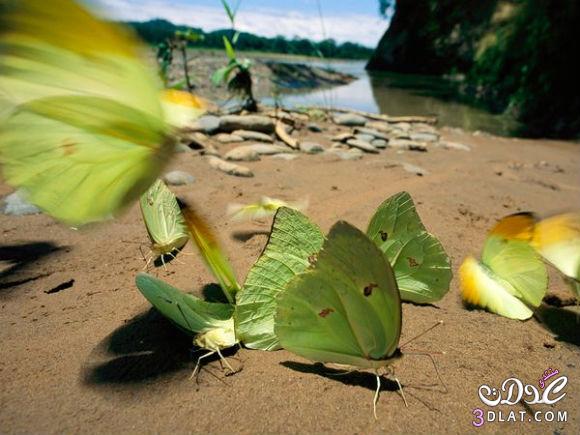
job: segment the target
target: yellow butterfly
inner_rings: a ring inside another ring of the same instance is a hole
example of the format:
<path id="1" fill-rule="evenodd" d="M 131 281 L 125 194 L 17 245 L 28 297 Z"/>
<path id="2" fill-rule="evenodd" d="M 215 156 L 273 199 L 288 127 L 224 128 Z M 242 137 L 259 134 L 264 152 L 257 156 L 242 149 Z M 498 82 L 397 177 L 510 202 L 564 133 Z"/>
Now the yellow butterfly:
<path id="1" fill-rule="evenodd" d="M 304 200 L 294 203 L 289 203 L 279 199 L 263 196 L 258 202 L 246 205 L 240 204 L 232 204 L 228 205 L 227 214 L 235 221 L 260 219 L 266 217 L 273 216 L 280 207 L 285 207 L 300 211 L 304 211 L 308 206 L 308 201 Z"/>
<path id="2" fill-rule="evenodd" d="M 531 213 L 522 213 L 505 217 L 497 225 L 510 230 L 506 232 L 506 237 L 515 238 L 526 241 L 548 262 L 561 272 L 568 280 L 577 296 L 580 300 L 580 212 L 571 212 L 540 219 Z"/>
<path id="3" fill-rule="evenodd" d="M 5 181 L 24 190 L 28 200 L 61 221 L 76 226 L 110 217 L 130 202 L 137 199 L 155 180 L 172 155 L 175 147 L 173 129 L 201 114 L 203 102 L 197 98 L 172 91 L 163 95 L 159 79 L 140 62 L 141 44 L 124 28 L 97 19 L 88 10 L 71 0 L 0 0 L 0 162 Z"/>
<path id="4" fill-rule="evenodd" d="M 529 221 L 526 215 L 516 215 L 512 219 L 500 221 L 489 233 L 483 249 L 481 260 L 470 257 L 466 257 L 459 270 L 462 299 L 468 303 L 485 308 L 492 312 L 509 318 L 523 320 L 530 318 L 533 313 L 533 309 L 539 306 L 546 292 L 548 283 L 547 271 L 541 259 L 529 244 L 527 240 L 534 227 L 529 227 Z"/>

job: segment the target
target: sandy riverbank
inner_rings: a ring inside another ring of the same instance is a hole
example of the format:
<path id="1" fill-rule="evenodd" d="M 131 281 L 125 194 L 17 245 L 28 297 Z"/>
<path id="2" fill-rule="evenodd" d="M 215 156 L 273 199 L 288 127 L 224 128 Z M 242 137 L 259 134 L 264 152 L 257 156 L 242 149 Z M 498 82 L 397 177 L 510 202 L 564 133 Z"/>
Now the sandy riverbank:
<path id="1" fill-rule="evenodd" d="M 189 433 L 324 432 L 359 433 L 458 433 L 471 431 L 472 410 L 482 405 L 476 393 L 481 384 L 496 386 L 511 375 L 533 385 L 548 366 L 568 375 L 567 397 L 553 408 L 542 405 L 532 406 L 532 410 L 568 410 L 568 423 L 490 423 L 479 431 L 530 433 L 575 433 L 580 424 L 580 338 L 573 308 L 544 308 L 552 320 L 545 325 L 535 319 L 525 322 L 512 321 L 480 311 L 468 311 L 461 305 L 456 278 L 447 296 L 435 306 L 404 305 L 403 341 L 442 319 L 445 324 L 416 342 L 413 348 L 442 354 L 434 355 L 449 392 L 420 387 L 435 382 L 433 367 L 427 358 L 408 356 L 396 368 L 410 405 L 407 409 L 393 385 L 387 384 L 380 397 L 377 422 L 372 417 L 373 376 L 362 374 L 334 377 L 327 370 L 284 351 L 269 353 L 246 350 L 236 352 L 244 370 L 222 381 L 202 371 L 199 385 L 188 379 L 195 362 L 190 341 L 152 310 L 135 288 L 134 277 L 144 267 L 138 248 L 147 238 L 137 206 L 118 219 L 87 230 L 74 231 L 41 214 L 17 217 L 0 215 L 1 242 L 0 331 L 0 433 Z M 344 161 L 329 153 L 314 155 L 301 154 L 292 162 L 265 156 L 259 161 L 242 163 L 254 172 L 254 178 L 233 177 L 212 169 L 197 152 L 179 153 L 169 169 L 180 169 L 197 177 L 193 185 L 174 187 L 176 192 L 197 205 L 215 226 L 242 281 L 266 242 L 270 223 L 230 223 L 224 212 L 230 202 L 256 202 L 263 194 L 288 200 L 310 198 L 309 216 L 326 230 L 339 218 L 365 228 L 372 213 L 383 200 L 402 189 L 410 192 L 428 229 L 439 237 L 452 258 L 454 273 L 466 254 L 479 254 L 486 231 L 500 216 L 525 209 L 547 214 L 570 209 L 580 203 L 580 150 L 576 144 L 553 141 L 535 141 L 471 135 L 441 128 L 442 139 L 467 145 L 471 151 L 433 147 L 427 153 L 387 149 L 378 154 L 365 154 L 360 160 Z M 185 290 L 197 292 L 212 279 L 196 255 L 183 255 L 158 276 Z M 303 133 L 327 148 L 338 127 L 321 121 L 322 134 Z M 551 293 L 566 294 L 562 279 L 552 274 Z M 425 170 L 421 177 L 392 162 L 413 164 Z M 45 292 L 73 279 L 73 286 L 51 295 Z M 221 155 L 237 145 L 216 145 Z M 0 183 L 0 196 L 11 192 L 11 188 Z M 522 406 L 504 407 L 506 412 L 525 410 Z M 220 375 L 218 361 L 207 366 Z M 183 254 L 194 253 L 189 244 Z"/>

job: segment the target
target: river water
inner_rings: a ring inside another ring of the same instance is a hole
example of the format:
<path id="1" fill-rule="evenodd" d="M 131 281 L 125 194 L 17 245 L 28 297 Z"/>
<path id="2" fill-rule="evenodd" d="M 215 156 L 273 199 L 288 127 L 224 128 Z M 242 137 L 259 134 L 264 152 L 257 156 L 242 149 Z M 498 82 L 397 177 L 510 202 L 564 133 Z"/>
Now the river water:
<path id="1" fill-rule="evenodd" d="M 284 94 L 278 99 L 284 107 L 295 108 L 302 106 L 318 106 L 355 109 L 375 113 L 381 113 L 393 116 L 420 115 L 436 115 L 439 120 L 439 125 L 456 127 L 469 131 L 483 131 L 498 135 L 506 136 L 515 135 L 519 126 L 517 122 L 508 116 L 493 114 L 483 109 L 472 106 L 458 100 L 454 84 L 447 80 L 437 77 L 387 73 L 381 72 L 366 72 L 365 62 L 345 61 L 319 62 L 309 60 L 308 64 L 320 67 L 328 67 L 338 71 L 354 75 L 358 78 L 349 84 L 328 89 L 321 89 L 300 93 Z M 273 103 L 273 99 L 265 99 L 265 103 Z"/>

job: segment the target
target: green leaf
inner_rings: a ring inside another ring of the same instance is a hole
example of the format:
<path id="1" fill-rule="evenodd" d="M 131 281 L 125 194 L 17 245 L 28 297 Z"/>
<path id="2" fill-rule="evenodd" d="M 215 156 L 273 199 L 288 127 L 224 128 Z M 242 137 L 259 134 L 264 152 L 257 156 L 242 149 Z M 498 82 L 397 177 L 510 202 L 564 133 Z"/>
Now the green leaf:
<path id="1" fill-rule="evenodd" d="M 367 234 L 386 255 L 394 269 L 402 300 L 417 303 L 430 303 L 441 299 L 448 291 L 452 276 L 450 260 L 442 245 L 434 236 L 427 232 L 418 215 L 410 195 L 406 192 L 401 192 L 386 200 L 378 209 L 369 224 Z"/>
<path id="2" fill-rule="evenodd" d="M 185 79 L 180 81 L 175 83 L 169 87 L 169 89 L 182 90 L 186 89 L 187 84 Z"/>
<path id="3" fill-rule="evenodd" d="M 234 46 L 237 45 L 237 42 L 240 36 L 240 32 L 236 31 L 232 39 L 232 43 Z"/>
<path id="4" fill-rule="evenodd" d="M 223 6 L 225 10 L 232 25 L 233 26 L 235 22 L 235 13 L 231 8 L 227 1 L 225 0 L 221 0 Z"/>
<path id="5" fill-rule="evenodd" d="M 212 82 L 216 87 L 227 82 L 231 73 L 238 66 L 234 63 L 230 63 L 230 64 L 215 71 L 211 78 Z"/>
<path id="6" fill-rule="evenodd" d="M 234 49 L 228 38 L 224 35 L 223 40 L 226 52 L 227 55 L 230 60 L 231 61 L 235 61 L 236 57 L 236 54 Z"/>
<path id="7" fill-rule="evenodd" d="M 283 291 L 288 283 L 297 275 L 303 272 L 316 260 L 316 256 L 322 246 L 324 237 L 319 228 L 310 222 L 306 216 L 293 209 L 281 207 L 278 211 L 274 219 L 269 240 L 262 254 L 249 272 L 245 283 L 241 291 L 237 294 L 235 315 L 236 329 L 239 338 L 249 348 L 265 350 L 273 350 L 280 347 L 278 340 L 274 332 L 274 317 L 276 309 L 276 296 Z"/>

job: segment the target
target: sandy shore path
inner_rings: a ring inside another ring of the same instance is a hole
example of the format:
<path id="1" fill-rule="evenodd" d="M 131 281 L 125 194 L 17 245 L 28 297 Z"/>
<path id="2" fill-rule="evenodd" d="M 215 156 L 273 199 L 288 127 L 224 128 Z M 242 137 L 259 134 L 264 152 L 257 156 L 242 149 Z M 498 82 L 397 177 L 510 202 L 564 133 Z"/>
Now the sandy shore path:
<path id="1" fill-rule="evenodd" d="M 525 322 L 512 321 L 480 311 L 467 311 L 461 304 L 456 278 L 448 295 L 435 306 L 404 305 L 403 341 L 442 319 L 444 325 L 414 343 L 413 349 L 445 353 L 434 356 L 449 392 L 421 386 L 437 382 L 428 357 L 406 356 L 396 368 L 410 405 L 407 409 L 392 383 L 385 386 L 377 408 L 379 421 L 372 420 L 373 376 L 364 374 L 334 377 L 331 370 L 310 363 L 284 351 L 270 353 L 242 350 L 235 354 L 244 370 L 222 382 L 203 370 L 198 383 L 188 380 L 195 361 L 189 341 L 152 310 L 135 288 L 134 277 L 143 267 L 138 244 L 147 240 L 137 206 L 115 221 L 80 231 L 71 230 L 42 215 L 15 217 L 0 215 L 1 248 L 0 319 L 0 432 L 5 433 L 242 433 L 271 432 L 415 433 L 419 432 L 458 433 L 472 431 L 472 409 L 483 406 L 476 393 L 481 383 L 497 387 L 511 375 L 533 385 L 548 366 L 568 376 L 567 396 L 554 406 L 532 405 L 531 411 L 567 411 L 567 422 L 525 422 L 488 423 L 479 431 L 523 433 L 576 433 L 580 424 L 580 325 L 572 308 L 545 308 L 546 325 L 535 319 Z M 426 227 L 439 238 L 452 258 L 454 273 L 465 255 L 479 253 L 487 230 L 500 216 L 529 209 L 546 215 L 580 206 L 580 149 L 577 144 L 475 136 L 443 129 L 444 139 L 469 145 L 472 151 L 436 148 L 424 153 L 387 151 L 355 161 L 343 161 L 327 154 L 300 156 L 292 162 L 263 156 L 261 161 L 244 163 L 256 173 L 253 178 L 232 177 L 212 169 L 195 153 L 180 153 L 171 166 L 196 176 L 195 184 L 173 188 L 177 193 L 197 204 L 218 231 L 241 281 L 266 244 L 269 223 L 230 223 L 224 213 L 229 202 L 255 202 L 262 194 L 289 200 L 309 197 L 308 215 L 326 231 L 339 218 L 365 229 L 370 216 L 383 200 L 402 189 L 411 192 Z M 182 289 L 198 291 L 212 279 L 196 255 L 183 255 L 158 275 Z M 392 162 L 404 162 L 424 168 L 425 176 L 414 175 Z M 565 288 L 561 279 L 552 273 L 550 290 L 563 295 Z M 72 287 L 48 295 L 46 291 L 74 279 Z M 522 405 L 500 407 L 505 412 L 526 410 Z M 222 375 L 216 360 L 208 366 L 215 374 Z M 1 196 L 12 190 L 2 183 Z M 184 254 L 194 252 L 189 244 Z"/>

